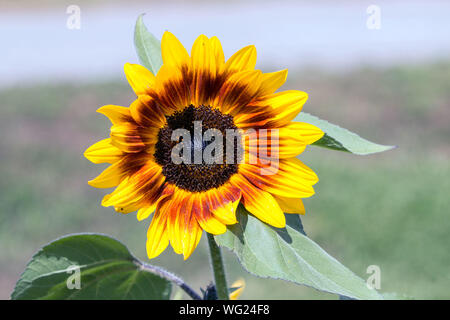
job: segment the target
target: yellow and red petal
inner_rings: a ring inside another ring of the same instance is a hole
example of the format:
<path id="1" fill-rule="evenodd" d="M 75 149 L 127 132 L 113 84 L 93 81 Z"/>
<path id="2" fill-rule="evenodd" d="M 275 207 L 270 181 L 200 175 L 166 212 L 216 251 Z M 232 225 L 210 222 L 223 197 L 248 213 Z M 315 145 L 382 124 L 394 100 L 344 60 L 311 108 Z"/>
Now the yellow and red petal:
<path id="1" fill-rule="evenodd" d="M 308 96 L 306 92 L 295 90 L 290 90 L 270 95 L 263 98 L 264 104 L 272 107 L 277 114 L 274 119 L 270 120 L 267 125 L 271 127 L 278 127 L 280 123 L 285 123 L 289 122 L 295 118 L 301 110 L 304 104 L 307 100 Z"/>
<path id="2" fill-rule="evenodd" d="M 110 195 L 104 198 L 102 205 L 105 206 L 123 207 L 141 201 L 148 206 L 152 205 L 161 195 L 164 190 L 164 183 L 165 179 L 162 173 L 162 168 L 157 164 L 149 160 L 148 159 L 147 163 L 131 176 L 126 177 Z"/>
<path id="3" fill-rule="evenodd" d="M 190 256 L 197 246 L 201 238 L 203 230 L 200 226 L 191 209 L 194 204 L 194 200 L 192 196 L 190 197 L 186 197 L 183 203 L 183 208 L 180 213 L 184 219 L 180 220 L 181 227 L 180 230 L 182 230 L 182 252 L 185 261 Z M 185 203 L 189 203 L 186 206 Z"/>
<path id="4" fill-rule="evenodd" d="M 108 188 L 116 186 L 122 181 L 125 177 L 130 176 L 139 171 L 147 162 L 152 157 L 144 153 L 145 154 L 126 154 L 122 156 L 118 161 L 114 163 L 103 171 L 99 176 L 92 180 L 88 182 L 91 186 L 99 188 Z"/>
<path id="5" fill-rule="evenodd" d="M 192 102 L 191 88 L 190 90 L 191 75 L 188 70 L 188 66 L 184 69 L 180 69 L 174 66 L 168 65 L 163 65 L 158 72 L 155 88 L 155 92 L 148 94 L 154 99 L 165 115 L 169 115 L 178 110 L 181 110 Z"/>
<path id="6" fill-rule="evenodd" d="M 299 160 L 295 158 L 289 159 L 280 159 L 279 162 L 274 161 L 274 162 L 264 165 L 260 163 L 256 165 L 250 164 L 241 164 L 239 169 L 241 174 L 243 175 L 256 186 L 261 189 L 276 195 L 294 198 L 304 198 L 312 196 L 314 193 L 313 185 L 319 181 L 317 175 L 308 167 Z"/>
<path id="7" fill-rule="evenodd" d="M 211 88 L 215 80 L 217 70 L 215 54 L 209 40 L 205 35 L 202 35 L 197 38 L 192 47 L 191 54 L 191 65 L 190 70 L 192 70 L 192 93 L 193 91 L 192 103 L 197 106 L 204 105 L 210 105 L 211 93 Z"/>
<path id="8" fill-rule="evenodd" d="M 149 217 L 156 209 L 159 203 L 172 195 L 174 190 L 173 186 L 166 184 L 164 187 L 164 189 L 161 194 L 156 200 L 156 201 L 152 203 L 147 201 L 148 206 L 141 207 L 143 206 L 142 203 L 140 208 L 138 208 L 137 217 L 138 221 L 141 221 Z M 146 203 L 145 198 L 144 196 L 144 200 L 143 203 Z"/>
<path id="9" fill-rule="evenodd" d="M 203 207 L 207 208 L 212 213 L 215 218 L 221 222 L 226 225 L 233 224 L 237 222 L 236 217 L 236 209 L 238 205 L 241 198 L 241 192 L 238 188 L 234 186 L 229 183 L 227 183 L 222 186 L 215 189 L 209 190 L 202 195 L 202 199 Z"/>
<path id="10" fill-rule="evenodd" d="M 213 103 L 214 106 L 220 109 L 223 114 L 230 114 L 234 116 L 246 110 L 247 106 L 256 96 L 261 83 L 261 71 L 257 70 L 245 70 L 247 71 L 238 72 L 230 76 L 224 83 L 218 92 Z"/>
<path id="11" fill-rule="evenodd" d="M 193 203 L 192 210 L 198 223 L 202 229 L 211 234 L 221 234 L 226 232 L 226 225 L 216 218 L 209 207 L 207 205 L 207 200 L 202 193 L 192 195 L 194 199 Z"/>
<path id="12" fill-rule="evenodd" d="M 307 123 L 292 122 L 285 126 L 280 128 L 260 129 L 252 131 L 248 130 L 244 131 L 244 136 L 245 150 L 261 158 L 283 159 L 296 157 L 302 152 L 303 152 L 306 146 L 313 143 L 323 137 L 324 133 L 322 130 L 315 126 Z"/>
<path id="13" fill-rule="evenodd" d="M 236 209 L 241 197 L 241 191 L 235 186 L 229 183 L 227 183 L 217 188 L 211 189 L 201 193 L 196 194 L 193 207 L 193 211 L 200 226 L 206 231 L 212 234 L 220 234 L 226 232 L 226 225 L 237 223 L 236 216 Z"/>
<path id="14" fill-rule="evenodd" d="M 195 199 L 195 194 L 176 188 L 176 189 L 171 199 L 167 201 L 167 205 L 165 209 L 167 212 L 167 227 L 170 243 L 176 253 L 183 254 L 186 260 L 191 254 L 200 241 L 202 230 L 199 226 L 193 212 L 193 210 Z"/>
<path id="15" fill-rule="evenodd" d="M 281 228 L 285 227 L 285 223 L 286 223 L 284 214 L 277 202 L 271 194 L 258 188 L 254 185 L 241 174 L 236 174 L 230 178 L 230 183 L 241 189 L 242 193 L 242 202 L 246 209 L 260 220 L 269 224 L 275 227 Z"/>
<path id="16" fill-rule="evenodd" d="M 146 145 L 143 138 L 141 131 L 138 125 L 133 123 L 127 123 L 117 124 L 112 126 L 110 131 L 111 143 L 112 144 L 121 150 L 128 153 L 136 153 L 142 151 Z"/>
<path id="17" fill-rule="evenodd" d="M 297 115 L 301 110 L 308 97 L 308 96 L 305 92 L 294 90 L 289 90 L 261 97 L 250 103 L 247 107 L 254 112 L 250 113 L 242 113 L 235 116 L 235 124 L 240 128 L 256 128 L 260 127 L 275 128 L 284 126 L 290 123 Z"/>
<path id="18" fill-rule="evenodd" d="M 238 222 L 236 218 L 236 211 L 238 204 L 239 206 L 240 198 L 237 200 L 228 202 L 212 211 L 214 217 L 224 224 L 229 225 L 234 224 Z"/>
<path id="19" fill-rule="evenodd" d="M 171 197 L 174 192 L 174 186 L 170 184 L 166 183 L 165 183 L 163 187 L 163 191 L 161 193 L 158 198 L 156 198 L 155 202 L 147 201 L 148 200 L 144 197 L 142 201 L 139 202 L 141 202 L 140 207 L 137 213 L 137 217 L 138 221 L 141 221 L 147 218 L 154 212 L 157 210 L 158 206 L 161 202 L 166 201 Z"/>
<path id="20" fill-rule="evenodd" d="M 141 95 L 131 104 L 130 108 L 130 112 L 132 117 L 136 123 L 144 127 L 149 128 L 160 128 L 164 126 L 166 122 L 166 117 L 165 119 L 164 113 L 160 106 L 156 102 L 156 101 L 149 96 L 145 95 Z"/>
<path id="21" fill-rule="evenodd" d="M 96 143 L 91 146 L 84 152 L 84 156 L 89 160 L 94 163 L 98 164 L 99 163 L 114 163 L 118 161 L 122 157 L 123 153 L 120 149 L 116 147 L 111 144 L 111 139 L 107 138 L 100 141 Z"/>
<path id="22" fill-rule="evenodd" d="M 193 252 L 198 245 L 200 241 L 202 236 L 203 230 L 199 225 L 195 219 L 194 218 L 191 222 L 191 226 L 189 228 L 190 231 L 188 235 L 188 239 L 183 243 L 183 252 L 184 260 L 187 260 Z"/>

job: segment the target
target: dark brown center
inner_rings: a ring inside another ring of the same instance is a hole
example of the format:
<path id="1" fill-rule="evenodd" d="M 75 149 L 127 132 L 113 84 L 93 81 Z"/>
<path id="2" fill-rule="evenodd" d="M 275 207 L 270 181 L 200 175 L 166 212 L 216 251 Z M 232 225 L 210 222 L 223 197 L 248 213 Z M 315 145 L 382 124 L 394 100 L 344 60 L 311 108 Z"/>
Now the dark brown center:
<path id="1" fill-rule="evenodd" d="M 174 184 L 178 187 L 193 192 L 200 192 L 219 187 L 228 181 L 232 175 L 238 172 L 238 166 L 242 153 L 242 147 L 239 133 L 231 115 L 225 115 L 218 110 L 209 106 L 195 107 L 191 105 L 184 109 L 166 117 L 168 124 L 159 131 L 154 155 L 157 163 L 162 166 L 164 175 L 167 181 Z M 173 151 L 181 149 L 180 155 L 189 160 L 177 164 L 173 157 Z M 181 129 L 190 135 L 178 136 L 177 129 Z M 184 149 L 178 148 L 182 145 L 186 147 Z M 212 130 L 216 133 L 211 135 Z M 202 157 L 197 157 L 200 153 Z"/>

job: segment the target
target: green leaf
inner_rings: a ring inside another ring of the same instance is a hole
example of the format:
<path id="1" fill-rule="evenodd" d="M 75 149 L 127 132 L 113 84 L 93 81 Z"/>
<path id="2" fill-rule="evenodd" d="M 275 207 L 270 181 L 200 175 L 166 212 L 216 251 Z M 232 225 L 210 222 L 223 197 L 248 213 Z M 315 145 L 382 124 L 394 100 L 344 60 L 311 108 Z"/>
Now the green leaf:
<path id="1" fill-rule="evenodd" d="M 155 274 L 142 270 L 140 261 L 135 258 L 122 243 L 106 235 L 94 234 L 77 234 L 63 237 L 52 242 L 44 247 L 34 255 L 21 276 L 11 296 L 12 299 L 169 299 L 171 292 L 171 283 Z M 76 289 L 76 279 L 76 267 L 80 272 L 80 288 Z M 67 288 L 69 283 L 73 289 Z"/>
<path id="2" fill-rule="evenodd" d="M 395 146 L 380 145 L 367 140 L 348 130 L 328 122 L 310 114 L 302 112 L 296 117 L 295 121 L 310 123 L 320 128 L 326 133 L 320 140 L 316 141 L 313 145 L 327 148 L 335 150 L 348 152 L 360 155 L 366 155 L 386 151 L 395 148 Z"/>
<path id="3" fill-rule="evenodd" d="M 151 71 L 155 76 L 162 65 L 162 61 L 161 48 L 160 41 L 151 33 L 147 29 L 143 21 L 143 13 L 138 18 L 135 26 L 134 41 L 136 50 L 141 64 Z"/>
<path id="4" fill-rule="evenodd" d="M 312 287 L 319 290 L 359 299 L 382 299 L 381 295 L 374 290 L 367 287 L 365 282 L 327 253 L 314 242 L 302 233 L 301 224 L 298 215 L 287 215 L 287 227 L 282 229 L 274 228 L 262 222 L 247 212 L 241 204 L 237 211 L 238 224 L 232 225 L 226 233 L 215 237 L 218 244 L 232 250 L 238 257 L 240 262 L 247 271 L 258 276 L 285 280 Z"/>

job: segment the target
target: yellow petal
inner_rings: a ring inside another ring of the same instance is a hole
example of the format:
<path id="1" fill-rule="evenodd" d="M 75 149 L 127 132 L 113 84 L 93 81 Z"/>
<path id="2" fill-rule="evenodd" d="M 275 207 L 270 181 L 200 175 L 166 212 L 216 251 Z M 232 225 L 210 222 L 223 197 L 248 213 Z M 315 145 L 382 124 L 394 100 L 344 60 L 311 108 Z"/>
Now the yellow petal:
<path id="1" fill-rule="evenodd" d="M 129 182 L 130 177 L 125 177 L 120 183 L 114 191 L 110 194 L 104 197 L 102 201 L 102 206 L 106 207 L 111 206 L 117 207 L 126 206 L 139 200 L 143 196 L 141 195 L 138 197 L 136 194 L 136 190 L 135 185 Z"/>
<path id="2" fill-rule="evenodd" d="M 139 201 L 133 201 L 126 204 L 127 205 L 116 206 L 114 207 L 115 211 L 116 211 L 123 214 L 127 214 L 131 212 L 137 211 L 140 207 L 140 205 Z M 105 206 L 104 203 L 108 202 L 111 197 L 111 194 L 108 194 L 104 196 L 102 200 L 102 205 Z"/>
<path id="3" fill-rule="evenodd" d="M 273 93 L 285 83 L 287 77 L 288 71 L 286 68 L 285 70 L 283 70 L 271 73 L 264 73 L 262 76 L 262 81 L 259 93 L 261 95 L 266 95 L 271 94 Z"/>
<path id="4" fill-rule="evenodd" d="M 139 209 L 138 213 L 137 214 L 137 218 L 140 222 L 141 221 L 147 218 L 155 211 L 157 203 L 155 202 L 152 206 Z"/>
<path id="5" fill-rule="evenodd" d="M 216 60 L 216 64 L 219 70 L 225 63 L 224 53 L 222 47 L 222 46 L 219 40 L 215 35 L 214 37 L 210 38 L 210 42 L 212 49 L 214 55 Z"/>
<path id="6" fill-rule="evenodd" d="M 166 31 L 163 35 L 161 42 L 161 46 L 162 54 L 163 64 L 177 67 L 182 68 L 189 65 L 190 58 L 188 53 L 184 47 L 178 39 L 170 32 Z"/>
<path id="7" fill-rule="evenodd" d="M 255 68 L 257 55 L 256 54 L 256 49 L 254 45 L 250 45 L 243 48 L 230 57 L 227 61 L 225 65 L 225 70 L 230 71 L 238 71 L 251 70 Z"/>
<path id="8" fill-rule="evenodd" d="M 184 260 L 187 260 L 191 255 L 195 249 L 197 247 L 202 235 L 203 231 L 195 220 L 194 218 L 193 220 L 189 226 L 187 231 L 186 233 L 186 237 L 183 242 L 183 252 Z"/>
<path id="9" fill-rule="evenodd" d="M 283 139 L 289 138 L 287 139 L 290 141 L 285 144 L 299 142 L 308 145 L 313 143 L 320 139 L 324 136 L 324 132 L 319 128 L 313 125 L 308 123 L 298 122 L 292 122 L 284 127 L 279 129 L 280 131 L 280 138 Z"/>
<path id="10" fill-rule="evenodd" d="M 158 209 L 153 218 L 147 233 L 147 240 L 146 244 L 147 254 L 150 259 L 154 258 L 161 254 L 167 247 L 169 243 L 169 238 L 167 230 L 167 212 L 165 209 L 166 202 L 162 207 Z"/>
<path id="11" fill-rule="evenodd" d="M 204 219 L 197 218 L 197 221 L 202 229 L 211 234 L 218 235 L 218 234 L 222 234 L 226 232 L 226 225 L 224 224 L 213 216 L 212 215 Z"/>
<path id="12" fill-rule="evenodd" d="M 157 237 L 155 237 L 151 240 L 147 240 L 146 244 L 147 254 L 149 259 L 152 259 L 158 256 L 166 249 L 169 244 L 168 234 L 167 231 L 163 231 L 159 236 L 158 241 L 154 240 L 153 239 Z"/>
<path id="13" fill-rule="evenodd" d="M 210 43 L 209 39 L 204 35 L 200 35 L 195 41 L 192 47 L 191 54 L 191 62 L 192 68 L 194 75 L 203 72 L 207 72 L 210 74 L 215 75 L 216 71 L 216 61 L 213 50 Z"/>
<path id="14" fill-rule="evenodd" d="M 306 146 L 316 141 L 322 137 L 324 133 L 318 128 L 312 125 L 304 123 L 297 123 L 291 122 L 291 124 L 274 130 L 278 130 L 278 149 L 273 153 L 276 154 L 278 150 L 278 158 L 282 159 L 292 158 L 296 157 L 305 150 Z M 276 141 L 274 144 L 276 149 Z"/>
<path id="15" fill-rule="evenodd" d="M 88 184 L 93 187 L 100 188 L 109 188 L 117 186 L 122 180 L 126 176 L 126 172 L 121 169 L 121 163 L 120 161 L 113 164 L 107 168 L 98 176 L 92 180 L 88 181 Z"/>
<path id="16" fill-rule="evenodd" d="M 219 207 L 212 211 L 215 218 L 216 218 L 221 222 L 226 225 L 233 224 L 237 223 L 236 216 L 235 212 L 240 201 L 240 199 L 237 200 L 233 202 L 231 201 Z"/>
<path id="17" fill-rule="evenodd" d="M 244 279 L 240 279 L 236 281 L 231 285 L 231 288 L 238 288 L 229 294 L 230 301 L 231 300 L 237 300 L 240 296 L 245 288 L 246 284 Z"/>
<path id="18" fill-rule="evenodd" d="M 138 201 L 137 201 L 124 206 L 114 207 L 115 211 L 124 214 L 126 214 L 137 211 L 141 206 L 140 202 Z"/>
<path id="19" fill-rule="evenodd" d="M 89 160 L 94 163 L 115 163 L 120 159 L 123 154 L 121 150 L 111 144 L 111 139 L 107 138 L 100 141 L 96 143 L 91 146 L 84 152 L 84 156 Z"/>
<path id="20" fill-rule="evenodd" d="M 175 253 L 179 254 L 183 254 L 183 245 L 185 226 L 185 220 L 189 218 L 189 217 L 183 214 L 182 210 L 189 215 L 190 210 L 182 205 L 183 201 L 185 201 L 187 197 L 189 197 L 188 193 L 180 189 L 176 189 L 172 197 L 168 202 L 166 212 L 167 210 L 167 226 L 170 243 Z"/>
<path id="21" fill-rule="evenodd" d="M 102 114 L 109 118 L 111 122 L 115 125 L 124 123 L 128 122 L 132 120 L 130 110 L 129 108 L 120 106 L 112 105 L 105 105 L 107 106 L 100 107 L 97 111 L 97 112 Z"/>
<path id="22" fill-rule="evenodd" d="M 127 79 L 136 95 L 140 95 L 145 94 L 152 88 L 155 82 L 155 77 L 149 70 L 142 66 L 137 64 L 132 64 L 126 63 L 124 67 L 125 74 Z"/>
<path id="23" fill-rule="evenodd" d="M 299 198 L 291 198 L 276 196 L 274 196 L 284 213 L 295 214 L 305 214 L 305 209 L 303 203 L 303 201 Z"/>

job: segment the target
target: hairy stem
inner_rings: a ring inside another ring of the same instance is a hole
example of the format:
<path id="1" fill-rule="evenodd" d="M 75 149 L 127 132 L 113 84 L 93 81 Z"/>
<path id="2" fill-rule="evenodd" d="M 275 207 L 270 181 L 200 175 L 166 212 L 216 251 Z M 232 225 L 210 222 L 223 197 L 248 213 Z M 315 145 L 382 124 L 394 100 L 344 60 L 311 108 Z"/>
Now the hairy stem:
<path id="1" fill-rule="evenodd" d="M 213 269 L 216 290 L 218 299 L 221 300 L 229 300 L 228 287 L 227 287 L 225 271 L 222 257 L 220 248 L 219 248 L 214 239 L 213 235 L 207 233 L 208 241 L 210 252 L 211 261 Z"/>
<path id="2" fill-rule="evenodd" d="M 188 295 L 194 300 L 202 300 L 202 298 L 178 276 L 162 268 L 155 266 L 146 264 L 140 261 L 138 261 L 138 262 L 142 269 L 149 272 L 157 275 L 165 279 L 174 283 L 180 287 Z"/>

